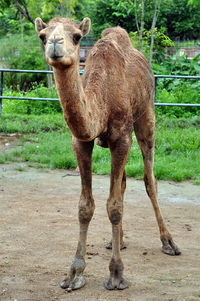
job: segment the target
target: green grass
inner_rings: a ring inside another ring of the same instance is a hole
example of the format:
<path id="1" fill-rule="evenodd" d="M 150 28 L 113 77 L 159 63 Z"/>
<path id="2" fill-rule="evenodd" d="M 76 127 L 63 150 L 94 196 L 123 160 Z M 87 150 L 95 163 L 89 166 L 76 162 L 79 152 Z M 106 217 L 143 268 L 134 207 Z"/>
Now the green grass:
<path id="1" fill-rule="evenodd" d="M 31 115 L 4 115 L 0 118 L 0 132 L 9 133 L 13 132 L 22 133 L 19 144 L 21 146 L 9 152 L 0 154 L 0 163 L 17 162 L 27 162 L 28 165 L 40 168 L 75 168 L 77 165 L 72 149 L 71 142 L 71 134 L 64 122 L 62 114 L 33 116 Z M 155 164 L 155 175 L 157 179 L 180 181 L 189 180 L 200 185 L 200 166 L 199 162 L 200 154 L 200 116 L 195 116 L 188 118 L 182 118 L 164 117 L 160 114 L 157 114 L 156 133 Z M 127 175 L 139 179 L 143 178 L 143 160 L 137 142 L 133 134 L 133 142 L 131 150 L 126 166 Z M 93 154 L 93 172 L 99 174 L 110 174 L 110 154 L 109 150 L 95 146 Z"/>
<path id="2" fill-rule="evenodd" d="M 32 115 L 6 114 L 3 112 L 1 117 L 0 118 L 0 134 L 1 132 L 8 133 L 37 133 L 53 131 L 59 130 L 60 131 L 64 131 L 67 127 L 66 125 L 62 114 L 52 114 Z"/>
<path id="3" fill-rule="evenodd" d="M 161 126 L 157 131 L 156 145 L 155 156 L 155 174 L 158 179 L 172 179 L 176 181 L 182 181 L 186 179 L 192 179 L 195 181 L 200 183 L 200 166 L 199 162 L 200 148 L 200 130 L 194 127 L 188 127 L 182 128 L 174 127 L 168 128 Z"/>
<path id="4" fill-rule="evenodd" d="M 21 166 L 19 166 L 14 169 L 17 171 L 22 171 L 20 172 L 25 171 L 25 168 Z"/>
<path id="5" fill-rule="evenodd" d="M 17 98 L 13 100 L 11 99 L 3 99 L 2 104 L 3 109 L 2 109 L 5 113 L 12 114 L 29 114 L 27 115 L 33 114 L 37 115 L 44 114 L 50 114 L 62 111 L 59 101 L 51 101 L 29 100 L 22 100 Z M 56 89 L 54 85 L 49 89 L 41 84 L 40 86 L 33 82 L 32 88 L 26 91 L 21 91 L 18 85 L 15 89 L 11 87 L 10 88 L 4 87 L 3 94 L 4 96 L 21 97 L 44 98 L 58 98 Z"/>

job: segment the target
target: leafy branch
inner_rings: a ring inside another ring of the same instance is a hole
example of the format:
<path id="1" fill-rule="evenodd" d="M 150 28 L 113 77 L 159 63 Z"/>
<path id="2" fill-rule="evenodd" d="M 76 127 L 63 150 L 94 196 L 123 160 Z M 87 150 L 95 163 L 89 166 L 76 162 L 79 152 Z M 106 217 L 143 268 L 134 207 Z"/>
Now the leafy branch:
<path id="1" fill-rule="evenodd" d="M 24 2 L 25 1 L 19 0 L 14 0 L 15 5 L 21 14 L 27 18 L 30 22 L 34 24 L 34 21 L 30 14 L 26 5 Z"/>

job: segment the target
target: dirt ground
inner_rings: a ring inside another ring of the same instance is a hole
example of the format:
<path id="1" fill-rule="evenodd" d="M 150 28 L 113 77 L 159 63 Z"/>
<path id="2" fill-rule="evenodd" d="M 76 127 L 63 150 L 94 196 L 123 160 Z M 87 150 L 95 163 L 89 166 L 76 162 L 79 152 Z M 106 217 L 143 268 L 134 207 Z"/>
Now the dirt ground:
<path id="1" fill-rule="evenodd" d="M 129 281 L 129 288 L 123 291 L 107 291 L 103 286 L 104 279 L 108 276 L 108 266 L 112 251 L 105 249 L 105 243 L 111 239 L 111 226 L 108 219 L 106 209 L 106 201 L 109 190 L 109 176 L 93 176 L 93 190 L 96 203 L 96 210 L 89 229 L 86 261 L 87 265 L 85 272 L 86 284 L 83 289 L 67 293 L 58 286 L 70 266 L 76 248 L 78 236 L 77 207 L 80 191 L 80 178 L 76 172 L 63 170 L 47 171 L 42 171 L 30 168 L 25 165 L 15 164 L 0 165 L 0 288 L 0 301 L 58 301 L 111 301 L 119 300 L 128 301 L 185 301 L 200 300 L 200 186 L 196 186 L 190 183 L 159 182 L 159 194 L 160 204 L 168 226 L 176 242 L 182 251 L 182 255 L 174 257 L 168 256 L 162 253 L 158 229 L 151 204 L 145 192 L 143 182 L 128 178 L 124 210 L 124 222 L 125 240 L 127 247 L 122 253 L 126 276 Z"/>

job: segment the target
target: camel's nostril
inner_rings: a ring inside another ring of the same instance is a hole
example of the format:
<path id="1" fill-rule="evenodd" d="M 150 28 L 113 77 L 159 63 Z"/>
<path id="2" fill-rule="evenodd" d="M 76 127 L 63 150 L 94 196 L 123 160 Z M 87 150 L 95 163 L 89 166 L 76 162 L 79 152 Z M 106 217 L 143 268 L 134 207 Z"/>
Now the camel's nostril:
<path id="1" fill-rule="evenodd" d="M 57 41 L 58 44 L 63 44 L 64 43 L 64 39 L 62 38 L 58 40 Z"/>
<path id="2" fill-rule="evenodd" d="M 48 44 L 63 44 L 64 42 L 64 38 L 52 38 L 48 40 Z"/>

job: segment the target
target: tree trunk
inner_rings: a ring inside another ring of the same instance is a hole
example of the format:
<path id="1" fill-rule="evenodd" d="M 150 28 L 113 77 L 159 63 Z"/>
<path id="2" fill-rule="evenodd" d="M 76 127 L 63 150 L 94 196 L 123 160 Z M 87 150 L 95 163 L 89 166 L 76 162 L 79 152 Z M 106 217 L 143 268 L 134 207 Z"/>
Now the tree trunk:
<path id="1" fill-rule="evenodd" d="M 53 84 L 53 78 L 52 74 L 48 73 L 47 74 L 48 89 L 50 92 Z M 51 68 L 46 61 L 46 60 L 45 58 L 46 69 L 47 71 L 51 71 Z M 45 53 L 44 45 L 41 43 L 41 48 L 42 46 L 43 53 Z"/>
<path id="2" fill-rule="evenodd" d="M 152 24 L 151 29 L 151 42 L 150 46 L 149 61 L 150 65 L 152 65 L 153 57 L 153 50 L 154 44 L 155 32 L 155 28 L 159 12 L 160 8 L 160 5 L 162 0 L 155 0 L 154 12 Z"/>
<path id="3" fill-rule="evenodd" d="M 15 5 L 21 14 L 22 15 L 28 19 L 32 24 L 36 24 L 35 23 L 28 10 L 27 6 L 26 6 L 24 1 L 22 0 L 14 0 L 15 4 Z M 52 86 L 53 82 L 52 74 L 47 74 L 48 85 L 48 89 L 50 90 Z M 46 68 L 49 72 L 51 70 L 50 66 L 46 63 Z M 42 48 L 44 54 L 44 47 L 42 43 Z M 22 27 L 22 21 L 20 18 L 21 24 Z"/>
<path id="4" fill-rule="evenodd" d="M 49 74 L 48 72 L 47 76 L 48 86 L 48 90 L 51 91 L 53 83 L 53 78 L 52 74 Z M 46 69 L 49 71 L 51 71 L 51 69 L 49 65 L 48 65 L 46 61 Z"/>
<path id="5" fill-rule="evenodd" d="M 62 2 L 60 4 L 60 13 L 61 17 L 66 17 L 65 12 L 65 4 L 66 3 Z"/>
<path id="6" fill-rule="evenodd" d="M 71 14 L 70 9 L 70 0 L 66 0 L 67 10 L 67 16 L 69 19 Z"/>
<path id="7" fill-rule="evenodd" d="M 135 9 L 135 13 L 136 25 L 139 35 L 139 49 L 142 53 L 143 51 L 143 42 L 142 37 L 143 39 L 144 24 L 144 20 L 145 4 L 145 0 L 142 0 L 142 1 L 141 5 L 142 3 L 141 17 L 140 26 L 139 26 L 137 10 L 137 0 L 134 0 Z"/>

